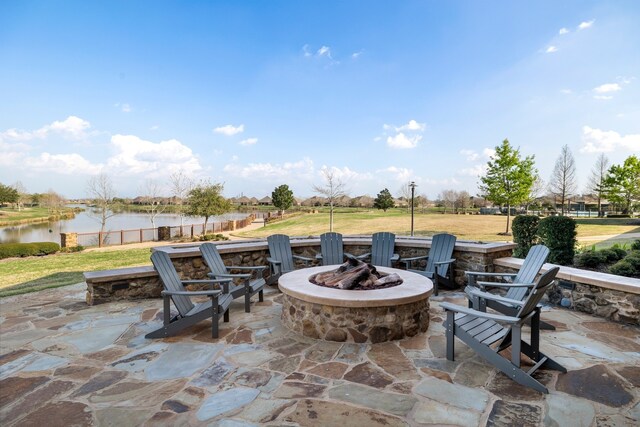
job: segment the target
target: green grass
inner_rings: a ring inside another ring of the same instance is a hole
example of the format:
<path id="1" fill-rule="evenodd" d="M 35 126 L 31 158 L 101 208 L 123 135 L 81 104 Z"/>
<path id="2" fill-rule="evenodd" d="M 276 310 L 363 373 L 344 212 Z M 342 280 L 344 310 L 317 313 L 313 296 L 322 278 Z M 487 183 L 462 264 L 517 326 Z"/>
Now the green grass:
<path id="1" fill-rule="evenodd" d="M 52 215 L 48 208 L 42 207 L 28 207 L 20 210 L 9 208 L 0 208 L 0 226 L 4 226 L 35 222 L 43 222 L 48 220 Z M 65 209 L 63 212 L 64 215 L 73 215 L 73 209 Z"/>
<path id="2" fill-rule="evenodd" d="M 84 281 L 82 273 L 87 271 L 102 270 L 143 265 L 150 265 L 150 248 L 141 249 L 125 249 L 102 251 L 92 251 L 73 253 L 63 253 L 41 257 L 13 258 L 0 261 L 0 297 L 74 284 Z"/>

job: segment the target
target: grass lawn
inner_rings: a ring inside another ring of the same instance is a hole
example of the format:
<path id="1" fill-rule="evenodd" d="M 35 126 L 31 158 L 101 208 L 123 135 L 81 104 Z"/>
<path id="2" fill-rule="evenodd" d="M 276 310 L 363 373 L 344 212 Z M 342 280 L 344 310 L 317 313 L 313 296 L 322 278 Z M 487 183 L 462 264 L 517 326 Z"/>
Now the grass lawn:
<path id="1" fill-rule="evenodd" d="M 51 215 L 47 207 L 25 207 L 20 210 L 9 208 L 0 208 L 0 226 L 14 225 L 17 224 L 33 222 L 44 221 L 48 220 Z M 66 211 L 71 211 L 71 208 Z"/>
<path id="2" fill-rule="evenodd" d="M 105 251 L 91 251 L 75 253 L 64 253 L 40 257 L 15 258 L 0 260 L 0 297 L 78 283 L 84 281 L 82 273 L 86 271 L 100 270 L 145 265 L 150 265 L 150 248 L 140 249 L 117 249 Z"/>

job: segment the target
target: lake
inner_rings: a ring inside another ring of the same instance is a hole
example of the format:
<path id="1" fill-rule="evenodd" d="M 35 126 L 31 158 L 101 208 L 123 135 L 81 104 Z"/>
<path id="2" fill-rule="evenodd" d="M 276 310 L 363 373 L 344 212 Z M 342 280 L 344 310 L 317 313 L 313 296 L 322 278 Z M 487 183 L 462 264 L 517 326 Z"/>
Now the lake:
<path id="1" fill-rule="evenodd" d="M 0 243 L 21 243 L 50 241 L 60 243 L 60 233 L 66 232 L 87 233 L 100 232 L 100 220 L 98 214 L 88 207 L 80 206 L 87 210 L 77 213 L 74 219 L 0 227 Z M 149 215 L 145 213 L 129 212 L 119 212 L 107 220 L 106 231 L 148 229 L 152 227 Z M 180 215 L 167 213 L 158 215 L 155 219 L 155 226 L 177 226 L 181 224 L 181 219 Z M 219 217 L 210 217 L 208 223 L 242 219 L 249 214 L 236 212 L 231 212 Z M 184 216 L 184 225 L 199 224 L 204 224 L 204 217 L 192 217 Z"/>

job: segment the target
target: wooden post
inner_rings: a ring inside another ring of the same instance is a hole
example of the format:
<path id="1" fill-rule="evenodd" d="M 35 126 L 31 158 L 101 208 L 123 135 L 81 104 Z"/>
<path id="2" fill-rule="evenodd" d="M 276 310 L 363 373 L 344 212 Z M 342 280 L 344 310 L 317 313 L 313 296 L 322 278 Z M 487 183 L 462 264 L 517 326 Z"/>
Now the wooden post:
<path id="1" fill-rule="evenodd" d="M 141 229 L 139 229 L 139 240 L 141 244 L 143 241 L 143 230 Z"/>
<path id="2" fill-rule="evenodd" d="M 124 230 L 120 230 L 120 233 L 121 245 L 125 244 L 124 243 Z"/>
<path id="3" fill-rule="evenodd" d="M 103 232 L 99 232 L 98 235 L 99 239 L 98 246 L 101 247 L 102 247 L 103 241 Z"/>

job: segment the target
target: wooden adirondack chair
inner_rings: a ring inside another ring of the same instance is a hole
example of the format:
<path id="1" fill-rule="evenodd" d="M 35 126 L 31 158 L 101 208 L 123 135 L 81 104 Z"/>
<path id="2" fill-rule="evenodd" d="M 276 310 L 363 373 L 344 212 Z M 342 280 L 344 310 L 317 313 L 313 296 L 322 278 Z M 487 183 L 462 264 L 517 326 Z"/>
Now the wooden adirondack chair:
<path id="1" fill-rule="evenodd" d="M 371 252 L 358 256 L 357 258 L 362 260 L 369 259 L 371 264 L 375 266 L 392 267 L 392 263 L 399 260 L 399 254 L 394 253 L 395 243 L 395 234 L 387 232 L 379 232 L 372 235 L 372 239 Z"/>
<path id="2" fill-rule="evenodd" d="M 456 236 L 445 233 L 441 233 L 433 236 L 430 250 L 427 256 L 421 256 L 402 259 L 406 269 L 432 279 L 434 287 L 434 295 L 438 295 L 439 286 L 443 285 L 449 289 L 455 288 L 452 278 L 452 274 L 448 274 L 451 270 L 450 265 L 456 260 L 452 256 L 456 240 Z M 423 259 L 427 259 L 425 270 L 419 270 L 411 269 L 413 262 Z"/>
<path id="3" fill-rule="evenodd" d="M 230 278 L 231 279 L 242 279 L 242 284 L 235 285 L 232 281 L 229 287 L 229 292 L 234 299 L 244 296 L 245 312 L 250 313 L 250 297 L 258 293 L 260 302 L 263 302 L 263 289 L 266 282 L 263 277 L 263 271 L 267 266 L 226 266 L 223 261 L 214 243 L 203 243 L 200 248 L 203 258 L 210 270 L 209 277 L 216 279 Z M 245 273 L 231 274 L 230 270 L 250 271 L 250 273 Z"/>
<path id="4" fill-rule="evenodd" d="M 490 294 L 495 300 L 519 306 L 516 316 L 507 316 L 483 312 L 444 302 L 439 305 L 446 311 L 446 319 L 444 325 L 446 329 L 447 345 L 447 359 L 453 361 L 455 336 L 459 338 L 489 363 L 518 383 L 544 393 L 548 393 L 547 388 L 531 376 L 540 366 L 566 372 L 564 367 L 544 354 L 539 349 L 540 337 L 540 308 L 538 304 L 541 298 L 551 285 L 559 269 L 554 267 L 542 275 L 524 301 L 516 300 L 506 300 L 505 298 Z M 521 352 L 529 357 L 535 364 L 527 372 L 521 368 Z M 524 342 L 522 334 L 522 328 L 528 321 L 531 325 L 530 343 Z M 502 356 L 500 352 L 511 347 L 511 361 Z M 499 345 L 493 348 L 489 346 L 500 341 Z"/>
<path id="5" fill-rule="evenodd" d="M 469 278 L 469 285 L 464 289 L 469 299 L 469 307 L 482 311 L 486 311 L 486 306 L 509 316 L 515 316 L 519 307 L 482 297 L 487 294 L 486 287 L 499 287 L 506 288 L 507 292 L 504 297 L 511 300 L 517 300 L 521 301 L 525 299 L 546 259 L 549 253 L 549 249 L 543 245 L 536 245 L 531 247 L 518 273 L 496 273 L 466 272 Z M 483 281 L 477 282 L 476 277 L 495 277 L 512 279 L 512 283 L 487 282 Z M 555 326 L 541 320 L 541 328 L 548 330 L 555 330 Z"/>
<path id="6" fill-rule="evenodd" d="M 303 261 L 307 267 L 312 260 L 313 259 L 292 254 L 291 246 L 289 236 L 281 234 L 275 234 L 267 237 L 267 239 L 270 255 L 267 259 L 270 266 L 270 276 L 267 282 L 269 285 L 276 283 L 279 277 L 283 274 L 294 270 L 295 266 L 294 259 Z"/>
<path id="7" fill-rule="evenodd" d="M 343 245 L 343 238 L 342 234 L 334 232 L 328 232 L 320 235 L 321 247 L 321 253 L 316 255 L 317 260 L 321 261 L 322 265 L 337 265 L 345 262 L 345 256 L 354 256 L 344 252 Z"/>
<path id="8" fill-rule="evenodd" d="M 224 316 L 224 321 L 229 322 L 229 314 L 228 309 L 233 297 L 228 292 L 228 286 L 231 281 L 230 278 L 205 280 L 181 280 L 168 254 L 161 251 L 155 251 L 151 256 L 151 260 L 162 281 L 164 288 L 162 292 L 163 300 L 163 327 L 146 335 L 145 338 L 162 338 L 170 336 L 205 319 L 211 318 L 212 324 L 212 338 L 218 338 L 219 331 L 218 324 L 219 318 Z M 191 283 L 205 283 L 213 285 L 217 283 L 222 285 L 223 290 L 187 291 L 183 285 Z M 207 302 L 194 304 L 190 298 L 194 296 L 207 296 L 211 299 Z M 178 315 L 171 317 L 170 301 L 172 301 L 178 311 Z"/>

